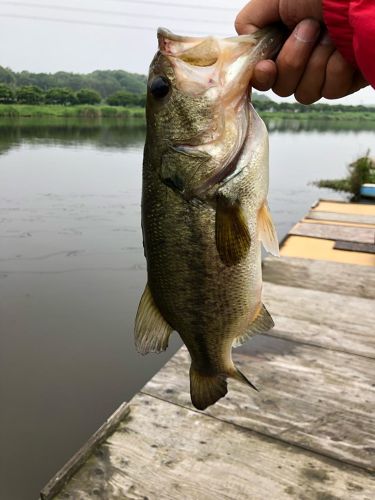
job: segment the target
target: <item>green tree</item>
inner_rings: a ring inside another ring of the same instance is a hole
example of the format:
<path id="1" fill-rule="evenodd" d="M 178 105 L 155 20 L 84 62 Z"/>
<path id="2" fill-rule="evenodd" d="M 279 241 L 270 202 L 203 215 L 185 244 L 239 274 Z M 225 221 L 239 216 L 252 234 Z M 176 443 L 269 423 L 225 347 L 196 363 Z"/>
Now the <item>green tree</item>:
<path id="1" fill-rule="evenodd" d="M 122 90 L 116 92 L 112 95 L 107 98 L 107 103 L 111 106 L 140 106 L 142 96 L 135 94 Z"/>
<path id="2" fill-rule="evenodd" d="M 23 86 L 16 90 L 16 95 L 17 103 L 24 104 L 39 104 L 43 103 L 44 99 L 44 95 L 43 91 L 39 87 L 32 85 L 26 85 L 28 86 Z"/>
<path id="3" fill-rule="evenodd" d="M 55 104 L 66 105 L 73 105 L 77 103 L 76 97 L 74 93 L 71 89 L 67 88 L 53 88 L 48 90 L 45 96 L 45 104 L 52 104 L 57 105 Z"/>
<path id="4" fill-rule="evenodd" d="M 16 80 L 15 74 L 9 68 L 5 68 L 1 66 L 0 67 L 0 82 L 6 84 L 11 85 L 15 84 Z"/>
<path id="5" fill-rule="evenodd" d="M 85 88 L 80 90 L 76 93 L 76 97 L 79 104 L 99 104 L 101 101 L 101 95 L 97 92 L 94 90 Z"/>
<path id="6" fill-rule="evenodd" d="M 0 103 L 3 104 L 10 104 L 14 102 L 15 102 L 15 97 L 13 89 L 7 85 L 1 84 L 0 85 Z"/>

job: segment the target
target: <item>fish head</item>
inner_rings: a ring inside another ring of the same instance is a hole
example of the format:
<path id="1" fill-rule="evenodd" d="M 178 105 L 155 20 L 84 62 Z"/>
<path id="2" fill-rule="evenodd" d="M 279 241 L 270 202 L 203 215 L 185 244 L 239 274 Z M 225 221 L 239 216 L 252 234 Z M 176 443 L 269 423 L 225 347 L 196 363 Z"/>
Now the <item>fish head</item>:
<path id="1" fill-rule="evenodd" d="M 188 199 L 195 198 L 204 199 L 212 195 L 226 176 L 232 173 L 248 132 L 249 122 L 249 85 L 255 65 L 259 60 L 271 57 L 281 45 L 282 37 L 279 29 L 271 27 L 252 34 L 220 39 L 216 37 L 188 37 L 176 35 L 165 29 L 159 27 L 158 34 L 159 50 L 150 66 L 146 107 L 148 144 L 159 168 L 159 176 L 164 183 Z"/>

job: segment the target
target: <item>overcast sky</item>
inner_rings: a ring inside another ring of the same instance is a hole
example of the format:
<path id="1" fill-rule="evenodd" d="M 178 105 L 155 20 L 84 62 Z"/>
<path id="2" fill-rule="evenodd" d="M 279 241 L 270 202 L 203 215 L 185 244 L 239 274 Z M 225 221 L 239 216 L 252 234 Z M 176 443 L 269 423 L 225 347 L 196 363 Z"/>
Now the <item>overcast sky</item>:
<path id="1" fill-rule="evenodd" d="M 156 31 L 158 26 L 164 26 L 179 34 L 205 34 L 230 35 L 234 33 L 233 24 L 237 12 L 246 4 L 246 0 L 173 0 L 76 0 L 65 0 L 63 4 L 57 0 L 14 0 L 4 1 L 0 0 L 0 65 L 19 71 L 26 70 L 37 72 L 55 72 L 61 70 L 85 73 L 98 69 L 122 69 L 132 72 L 147 73 L 149 64 L 157 48 Z M 375 104 L 375 90 L 368 88 L 337 102 L 352 104 Z M 279 100 L 273 93 L 269 92 L 270 97 Z"/>

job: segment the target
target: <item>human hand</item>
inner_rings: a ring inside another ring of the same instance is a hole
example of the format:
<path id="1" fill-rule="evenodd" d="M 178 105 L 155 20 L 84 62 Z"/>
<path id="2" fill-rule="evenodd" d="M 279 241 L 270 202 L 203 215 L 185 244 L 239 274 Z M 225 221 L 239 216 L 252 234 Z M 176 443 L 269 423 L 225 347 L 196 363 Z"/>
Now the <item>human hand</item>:
<path id="1" fill-rule="evenodd" d="M 297 101 L 303 104 L 310 104 L 324 97 L 328 99 L 334 99 L 343 97 L 356 91 L 368 84 L 359 71 L 344 59 L 334 46 L 323 23 L 322 6 L 322 0 L 253 0 L 241 10 L 236 19 L 235 24 L 237 34 L 248 34 L 275 22 L 282 22 L 291 32 L 279 53 L 275 61 L 269 60 L 260 61 L 256 66 L 251 84 L 255 89 L 263 91 L 271 89 L 278 95 L 284 97 L 294 94 Z"/>

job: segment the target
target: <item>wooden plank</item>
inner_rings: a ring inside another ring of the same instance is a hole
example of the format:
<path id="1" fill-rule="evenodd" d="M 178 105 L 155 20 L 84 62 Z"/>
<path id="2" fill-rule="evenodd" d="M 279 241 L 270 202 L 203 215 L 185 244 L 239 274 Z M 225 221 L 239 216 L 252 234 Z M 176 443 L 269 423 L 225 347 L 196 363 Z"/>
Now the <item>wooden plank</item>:
<path id="1" fill-rule="evenodd" d="M 349 251 L 356 252 L 363 252 L 375 254 L 375 244 L 373 243 L 362 243 L 357 242 L 345 241 L 337 240 L 334 245 L 334 249 Z"/>
<path id="2" fill-rule="evenodd" d="M 263 280 L 277 284 L 308 289 L 312 289 L 346 295 L 351 295 L 364 298 L 375 299 L 375 267 L 369 267 L 346 264 L 310 259 L 304 259 L 292 257 L 284 257 L 280 258 L 272 257 L 267 257 L 263 262 Z"/>
<path id="3" fill-rule="evenodd" d="M 300 222 L 293 227 L 289 233 L 291 235 L 304 236 L 327 239 L 354 242 L 365 243 L 374 245 L 375 239 L 375 228 L 363 227 L 359 227 L 331 224 L 325 224 Z"/>
<path id="4" fill-rule="evenodd" d="M 43 500 L 49 500 L 55 497 L 56 494 L 62 490 L 64 486 L 85 463 L 103 441 L 111 434 L 112 434 L 122 419 L 126 418 L 129 412 L 129 409 L 126 403 L 123 403 L 107 420 L 88 440 L 83 446 L 60 470 L 46 485 L 41 492 L 40 497 Z"/>
<path id="5" fill-rule="evenodd" d="M 353 227 L 357 228 L 361 227 L 368 228 L 374 228 L 374 226 L 372 225 L 351 222 L 351 223 L 341 221 L 337 221 L 331 222 L 333 221 L 318 220 L 303 218 L 302 218 L 300 222 L 303 222 L 311 224 L 320 224 L 324 225 L 326 224 L 343 225 L 349 227 Z"/>
<path id="6" fill-rule="evenodd" d="M 375 267 L 375 255 L 358 252 L 350 252 L 334 249 L 334 242 L 329 240 L 299 236 L 288 236 L 284 241 L 280 249 L 280 255 L 283 256 L 304 258 L 337 262 Z"/>
<path id="7" fill-rule="evenodd" d="M 366 215 L 375 216 L 375 204 L 369 203 L 364 204 L 362 203 L 351 203 L 344 201 L 321 200 L 312 207 L 313 210 L 321 211 L 334 212 L 346 214 L 351 214 Z"/>
<path id="8" fill-rule="evenodd" d="M 264 283 L 263 300 L 274 319 L 276 328 L 271 331 L 271 335 L 276 335 L 285 338 L 328 348 L 375 358 L 375 338 L 374 334 L 375 316 L 375 309 L 373 300 L 349 296 L 343 297 L 342 295 L 314 290 L 303 289 L 268 283 Z"/>
<path id="9" fill-rule="evenodd" d="M 305 218 L 310 219 L 332 221 L 349 222 L 365 224 L 371 225 L 375 225 L 375 216 L 373 215 L 357 214 L 345 213 L 331 212 L 325 211 L 311 210 Z"/>
<path id="10" fill-rule="evenodd" d="M 100 447 L 98 454 L 90 459 L 55 498 L 80 500 L 92 498 L 111 499 L 187 499 L 191 500 L 244 499 L 261 500 L 268 498 L 282 500 L 297 498 L 324 500 L 343 498 L 361 500 L 372 498 L 373 482 L 368 473 L 318 456 L 314 454 L 261 436 L 199 413 L 185 409 L 145 395 L 138 395 L 131 401 L 130 416 L 121 422 L 116 432 Z"/>
<path id="11" fill-rule="evenodd" d="M 229 394 L 206 410 L 207 414 L 242 427 L 298 445 L 330 457 L 371 470 L 375 470 L 375 422 L 370 408 L 375 405 L 374 388 L 375 368 L 373 360 L 362 357 L 261 335 L 256 337 L 234 352 L 234 362 L 260 390 L 258 393 L 235 381 L 229 381 Z M 143 392 L 191 409 L 189 390 L 189 372 L 190 360 L 186 349 L 182 348 L 144 388 Z"/>

